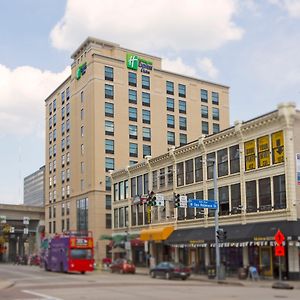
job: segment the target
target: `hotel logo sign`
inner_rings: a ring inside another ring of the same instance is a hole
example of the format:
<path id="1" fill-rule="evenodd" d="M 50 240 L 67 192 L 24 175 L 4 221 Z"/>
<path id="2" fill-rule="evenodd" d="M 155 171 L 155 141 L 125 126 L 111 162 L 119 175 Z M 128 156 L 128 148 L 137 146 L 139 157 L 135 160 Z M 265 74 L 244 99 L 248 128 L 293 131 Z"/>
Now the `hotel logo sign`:
<path id="1" fill-rule="evenodd" d="M 139 57 L 139 56 L 133 54 L 127 53 L 126 56 L 126 60 L 127 68 L 133 70 L 137 71 L 139 68 L 141 72 L 146 74 L 150 74 L 150 72 L 153 68 L 153 63 L 144 59 Z"/>
<path id="2" fill-rule="evenodd" d="M 85 63 L 84 63 L 80 65 L 79 66 L 76 71 L 76 79 L 79 80 L 83 74 L 84 75 L 86 73 L 87 65 L 86 61 Z"/>

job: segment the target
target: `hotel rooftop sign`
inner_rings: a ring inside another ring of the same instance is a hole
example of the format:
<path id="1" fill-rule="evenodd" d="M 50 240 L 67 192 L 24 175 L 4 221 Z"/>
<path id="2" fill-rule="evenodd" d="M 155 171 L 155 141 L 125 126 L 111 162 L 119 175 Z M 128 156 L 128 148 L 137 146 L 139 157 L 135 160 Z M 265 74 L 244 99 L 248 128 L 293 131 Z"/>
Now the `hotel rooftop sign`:
<path id="1" fill-rule="evenodd" d="M 139 57 L 139 56 L 133 54 L 127 53 L 126 56 L 126 60 L 127 68 L 133 70 L 137 71 L 139 68 L 141 72 L 146 74 L 150 74 L 150 72 L 153 68 L 153 63 L 144 59 Z"/>

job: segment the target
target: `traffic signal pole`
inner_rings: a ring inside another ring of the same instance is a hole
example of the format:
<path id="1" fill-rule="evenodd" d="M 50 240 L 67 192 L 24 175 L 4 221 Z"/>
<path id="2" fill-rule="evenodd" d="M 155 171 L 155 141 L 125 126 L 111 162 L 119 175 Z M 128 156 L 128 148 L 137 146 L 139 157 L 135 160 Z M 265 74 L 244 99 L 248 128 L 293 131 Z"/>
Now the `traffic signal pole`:
<path id="1" fill-rule="evenodd" d="M 218 217 L 219 213 L 219 202 L 217 205 L 217 207 L 215 210 L 215 241 L 216 261 L 216 276 L 217 280 L 220 280 L 220 252 L 218 235 L 219 227 Z M 213 172 L 214 192 L 214 199 L 217 203 L 218 201 L 218 197 L 217 182 L 217 168 L 216 159 L 214 159 L 213 161 L 212 159 L 213 165 Z"/>

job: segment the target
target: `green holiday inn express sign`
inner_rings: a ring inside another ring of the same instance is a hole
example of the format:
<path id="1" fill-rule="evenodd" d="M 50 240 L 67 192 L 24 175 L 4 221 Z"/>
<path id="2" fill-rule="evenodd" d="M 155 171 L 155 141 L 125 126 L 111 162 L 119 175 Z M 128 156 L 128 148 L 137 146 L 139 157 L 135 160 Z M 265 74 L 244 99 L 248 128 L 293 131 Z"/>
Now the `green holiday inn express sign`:
<path id="1" fill-rule="evenodd" d="M 126 60 L 127 68 L 130 69 L 137 71 L 140 67 L 140 71 L 143 73 L 150 74 L 150 72 L 153 68 L 153 63 L 137 56 L 129 53 L 127 53 L 126 56 Z"/>
<path id="2" fill-rule="evenodd" d="M 76 71 L 76 79 L 79 80 L 83 74 L 84 75 L 86 73 L 87 65 L 86 61 L 85 63 L 84 63 L 80 65 L 79 66 Z"/>

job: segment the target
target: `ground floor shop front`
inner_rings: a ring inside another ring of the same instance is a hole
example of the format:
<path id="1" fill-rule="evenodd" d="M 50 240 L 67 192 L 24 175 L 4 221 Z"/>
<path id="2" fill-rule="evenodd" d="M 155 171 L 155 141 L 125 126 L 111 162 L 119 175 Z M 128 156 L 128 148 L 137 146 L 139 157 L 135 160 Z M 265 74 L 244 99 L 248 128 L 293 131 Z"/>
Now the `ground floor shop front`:
<path id="1" fill-rule="evenodd" d="M 280 222 L 269 222 L 240 225 L 231 225 L 222 227 L 227 234 L 226 240 L 220 241 L 219 248 L 220 246 L 221 263 L 226 270 L 227 275 L 237 275 L 241 268 L 247 268 L 255 265 L 261 277 L 278 277 L 280 267 L 284 278 L 291 280 L 300 280 L 300 221 L 289 222 L 285 221 Z M 147 257 L 151 257 L 154 263 L 167 260 L 170 261 L 180 262 L 191 267 L 194 272 L 202 274 L 207 273 L 207 269 L 211 266 L 215 265 L 215 255 L 214 228 L 201 228 L 180 229 L 168 231 L 165 235 L 151 236 L 151 229 L 143 232 L 141 236 L 146 243 L 143 256 L 147 263 Z M 282 231 L 285 237 L 283 244 L 285 251 L 285 255 L 279 259 L 275 254 L 275 245 L 274 236 L 279 228 Z"/>

